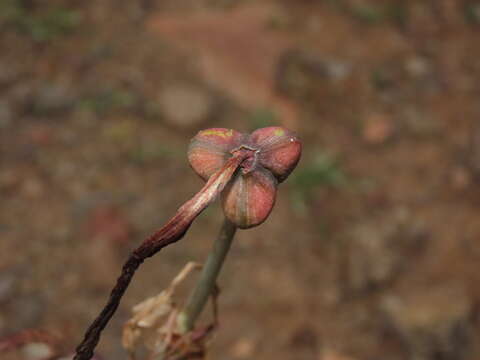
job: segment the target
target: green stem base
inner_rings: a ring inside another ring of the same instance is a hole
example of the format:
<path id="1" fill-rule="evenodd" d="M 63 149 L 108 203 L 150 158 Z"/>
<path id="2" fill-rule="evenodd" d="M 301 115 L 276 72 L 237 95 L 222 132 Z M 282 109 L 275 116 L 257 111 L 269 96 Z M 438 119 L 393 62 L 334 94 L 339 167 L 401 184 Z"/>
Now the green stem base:
<path id="1" fill-rule="evenodd" d="M 215 289 L 216 281 L 232 242 L 237 229 L 229 220 L 225 219 L 218 236 L 213 245 L 213 247 L 209 254 L 198 281 L 188 300 L 184 310 L 179 314 L 178 321 L 179 329 L 183 334 L 193 329 L 196 321 L 200 315 L 208 300 L 208 299 Z"/>

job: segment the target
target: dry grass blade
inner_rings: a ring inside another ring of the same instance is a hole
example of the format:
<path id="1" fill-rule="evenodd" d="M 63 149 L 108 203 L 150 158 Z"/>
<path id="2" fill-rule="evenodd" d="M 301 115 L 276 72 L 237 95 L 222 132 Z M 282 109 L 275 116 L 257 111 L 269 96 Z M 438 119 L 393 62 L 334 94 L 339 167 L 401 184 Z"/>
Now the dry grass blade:
<path id="1" fill-rule="evenodd" d="M 147 299 L 133 307 L 133 316 L 124 326 L 122 340 L 123 347 L 128 351 L 131 359 L 135 358 L 136 349 L 143 344 L 149 349 L 152 358 L 157 354 L 164 353 L 176 332 L 178 309 L 173 298 L 176 289 L 193 270 L 199 269 L 201 265 L 190 261 L 173 280 L 169 286 L 159 294 Z"/>

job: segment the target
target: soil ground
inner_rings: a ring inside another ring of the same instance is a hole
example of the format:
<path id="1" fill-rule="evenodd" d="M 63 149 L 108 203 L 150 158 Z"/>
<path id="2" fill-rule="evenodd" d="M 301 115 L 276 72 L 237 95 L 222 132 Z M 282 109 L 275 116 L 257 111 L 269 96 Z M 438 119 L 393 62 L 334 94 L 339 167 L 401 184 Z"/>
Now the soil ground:
<path id="1" fill-rule="evenodd" d="M 226 127 L 246 131 L 271 124 L 282 124 L 297 131 L 305 143 L 302 160 L 294 174 L 280 187 L 276 206 L 268 221 L 258 228 L 239 232 L 220 279 L 220 328 L 211 347 L 211 359 L 419 360 L 479 359 L 480 251 L 480 191 L 480 2 L 458 0 L 408 1 L 339 0 L 321 1 L 137 0 L 62 1 L 2 0 L 0 7 L 0 335 L 5 336 L 24 329 L 46 329 L 60 338 L 64 349 L 72 349 L 101 308 L 129 251 L 173 214 L 179 205 L 201 187 L 201 182 L 187 165 L 186 152 L 189 139 L 205 127 Z M 127 359 L 120 343 L 122 324 L 130 317 L 132 305 L 160 292 L 188 261 L 204 261 L 223 218 L 218 204 L 201 215 L 181 242 L 169 247 L 142 266 L 97 350 L 106 359 Z"/>

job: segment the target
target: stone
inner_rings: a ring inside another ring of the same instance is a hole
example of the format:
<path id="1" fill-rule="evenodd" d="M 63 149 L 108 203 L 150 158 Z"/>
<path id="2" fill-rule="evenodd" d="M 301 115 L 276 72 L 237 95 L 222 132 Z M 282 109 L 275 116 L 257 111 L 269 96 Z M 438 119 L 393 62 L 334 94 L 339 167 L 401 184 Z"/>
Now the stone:
<path id="1" fill-rule="evenodd" d="M 466 168 L 464 167 L 459 166 L 454 168 L 453 168 L 450 174 L 450 177 L 451 185 L 454 190 L 461 191 L 466 189 L 471 185 L 473 181 L 471 172 Z"/>
<path id="2" fill-rule="evenodd" d="M 384 286 L 394 279 L 405 267 L 405 263 L 412 254 L 423 246 L 428 235 L 423 225 L 412 220 L 407 209 L 399 208 L 392 212 L 355 225 L 347 234 L 347 248 L 345 252 L 346 256 L 344 272 L 345 278 L 345 285 L 347 292 L 361 292 L 378 289 Z"/>
<path id="3" fill-rule="evenodd" d="M 373 113 L 367 117 L 365 125 L 363 131 L 363 137 L 366 142 L 373 145 L 377 145 L 385 143 L 387 140 L 391 139 L 394 134 L 395 130 L 395 125 L 392 119 L 388 114 L 380 113 Z"/>
<path id="4" fill-rule="evenodd" d="M 334 59 L 326 58 L 316 53 L 303 50 L 286 50 L 279 59 L 277 66 L 276 81 L 276 86 L 279 92 L 291 96 L 304 100 L 309 97 L 318 92 L 318 88 L 324 86 L 332 87 L 335 84 L 339 84 L 348 79 L 351 75 L 354 67 L 349 63 L 339 59 Z"/>
<path id="5" fill-rule="evenodd" d="M 406 70 L 412 77 L 417 78 L 421 78 L 427 75 L 431 72 L 431 65 L 427 59 L 423 57 L 418 56 L 414 56 L 406 60 L 405 67 Z"/>
<path id="6" fill-rule="evenodd" d="M 33 109 L 35 112 L 46 113 L 53 113 L 68 110 L 74 103 L 75 99 L 70 88 L 65 85 L 57 83 L 47 83 L 38 87 L 33 99 Z"/>
<path id="7" fill-rule="evenodd" d="M 209 117 L 212 113 L 214 105 L 214 100 L 211 94 L 206 90 L 200 87 L 192 85 L 178 83 L 165 88 L 159 93 L 158 102 L 160 113 L 166 122 L 173 126 L 181 128 L 188 128 L 198 126 Z"/>
<path id="8" fill-rule="evenodd" d="M 53 351 L 51 347 L 47 344 L 43 343 L 29 343 L 22 348 L 22 352 L 26 360 L 44 360 L 49 358 L 53 355 Z"/>
<path id="9" fill-rule="evenodd" d="M 391 295 L 384 298 L 381 306 L 386 315 L 389 326 L 406 347 L 405 351 L 408 355 L 408 359 L 417 360 L 433 360 L 437 359 L 448 360 L 461 360 L 468 357 L 470 342 L 472 338 L 472 325 L 474 309 L 471 299 L 467 295 L 464 289 L 458 287 L 442 285 L 436 288 L 425 288 L 415 292 L 410 289 L 406 294 L 399 296 Z"/>
<path id="10" fill-rule="evenodd" d="M 254 340 L 249 338 L 241 338 L 234 344 L 233 345 L 231 349 L 231 356 L 235 358 L 242 359 L 250 359 L 254 353 L 255 351 L 256 345 Z"/>

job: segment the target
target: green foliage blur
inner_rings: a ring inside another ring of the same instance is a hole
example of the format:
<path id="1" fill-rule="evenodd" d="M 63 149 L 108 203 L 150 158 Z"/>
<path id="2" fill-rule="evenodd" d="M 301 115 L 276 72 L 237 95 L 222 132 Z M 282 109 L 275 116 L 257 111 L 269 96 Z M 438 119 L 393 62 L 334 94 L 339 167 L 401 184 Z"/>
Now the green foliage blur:
<path id="1" fill-rule="evenodd" d="M 80 22 L 81 17 L 79 12 L 67 8 L 53 7 L 48 7 L 40 12 L 38 12 L 28 9 L 23 0 L 2 0 L 0 3 L 0 27 L 12 28 L 19 32 L 27 35 L 37 42 L 41 43 L 50 41 L 56 38 L 67 34 L 73 31 Z"/>
<path id="2" fill-rule="evenodd" d="M 292 202 L 295 210 L 301 215 L 307 214 L 308 208 L 308 199 L 312 197 L 314 191 L 320 186 L 341 187 L 347 185 L 348 180 L 337 159 L 333 156 L 324 151 L 317 150 L 309 160 L 308 155 L 305 164 L 300 164 L 298 168 L 293 172 L 289 179 L 291 190 Z"/>

